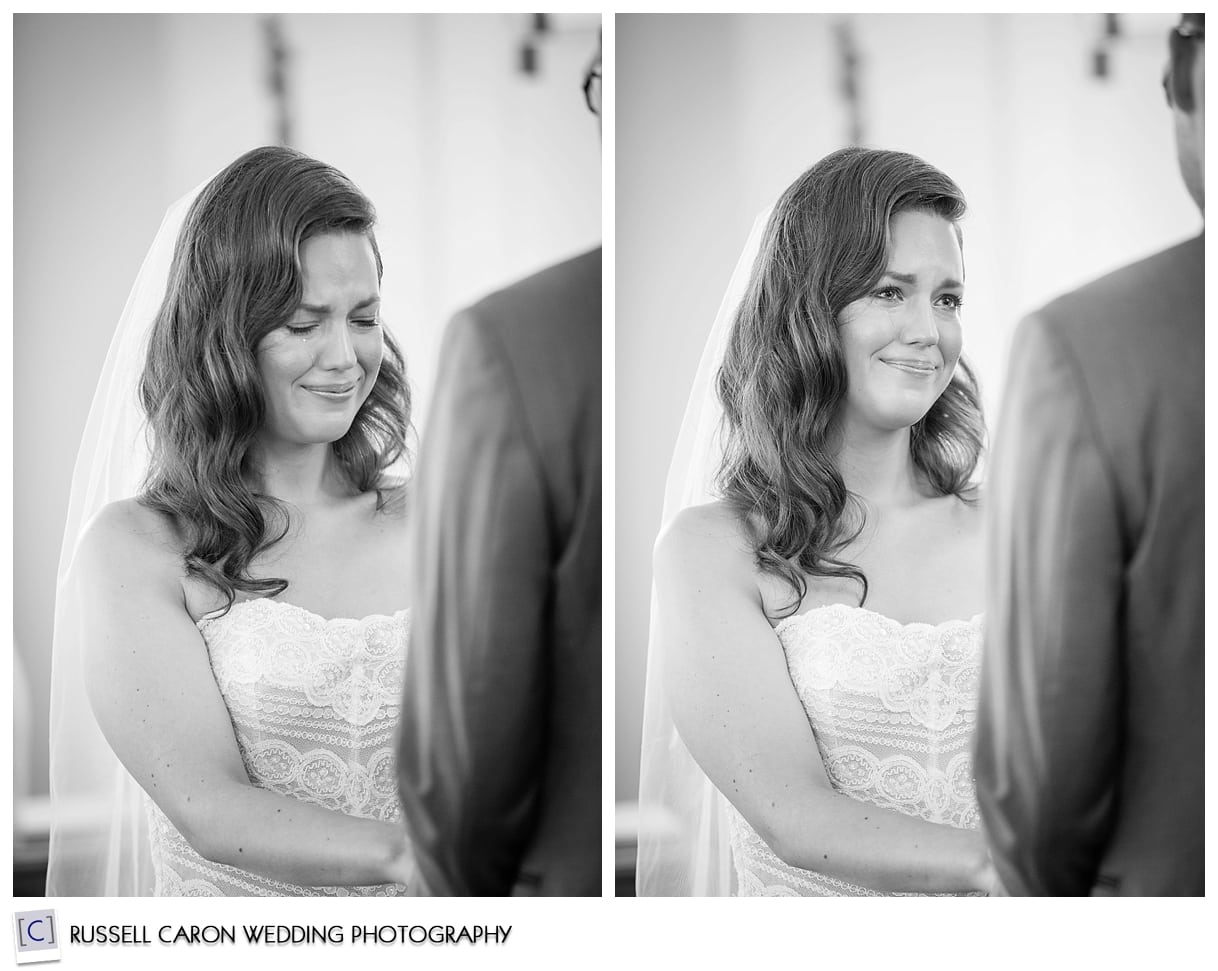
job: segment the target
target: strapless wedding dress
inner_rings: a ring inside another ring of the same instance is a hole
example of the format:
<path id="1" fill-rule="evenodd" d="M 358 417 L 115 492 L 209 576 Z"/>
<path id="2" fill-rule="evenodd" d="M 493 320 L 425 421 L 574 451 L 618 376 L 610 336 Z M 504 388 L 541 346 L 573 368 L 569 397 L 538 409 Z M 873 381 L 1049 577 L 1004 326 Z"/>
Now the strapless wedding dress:
<path id="1" fill-rule="evenodd" d="M 976 829 L 979 824 L 971 761 L 971 740 L 976 714 L 982 644 L 982 616 L 938 624 L 902 624 L 864 608 L 833 604 L 782 620 L 775 629 L 784 651 L 791 679 L 808 717 L 830 782 L 837 791 L 876 806 L 959 828 Z M 728 817 L 731 848 L 740 896 L 886 896 L 815 871 L 794 868 L 781 861 L 729 802 Z"/>
<path id="2" fill-rule="evenodd" d="M 394 754 L 409 624 L 409 611 L 351 619 L 325 619 L 302 608 L 265 598 L 236 602 L 227 614 L 202 619 L 198 625 L 207 647 L 216 680 L 229 711 L 249 779 L 263 788 L 356 817 L 392 821 L 400 816 Z M 196 853 L 156 805 L 145 796 L 156 896 L 251 896 L 400 895 L 404 886 L 303 887 L 269 879 L 236 868 L 208 862 Z"/>

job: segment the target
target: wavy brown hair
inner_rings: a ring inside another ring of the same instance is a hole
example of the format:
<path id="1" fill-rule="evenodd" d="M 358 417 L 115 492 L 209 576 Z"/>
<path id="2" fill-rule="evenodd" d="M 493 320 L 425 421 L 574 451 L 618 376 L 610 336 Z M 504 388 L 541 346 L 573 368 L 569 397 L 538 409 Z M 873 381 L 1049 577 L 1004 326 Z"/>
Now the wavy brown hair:
<path id="1" fill-rule="evenodd" d="M 835 462 L 835 424 L 847 390 L 847 377 L 837 324 L 843 308 L 872 290 L 886 269 L 892 215 L 909 210 L 931 211 L 956 225 L 965 212 L 965 198 L 950 177 L 912 154 L 851 147 L 828 155 L 800 176 L 781 196 L 768 222 L 748 287 L 735 318 L 716 386 L 724 411 L 724 456 L 717 481 L 720 493 L 751 531 L 758 568 L 781 579 L 791 586 L 795 600 L 782 614 L 795 612 L 807 592 L 806 576 L 850 578 L 861 584 L 860 604 L 865 603 L 868 587 L 864 571 L 837 556 L 863 529 L 863 506 L 847 489 Z M 969 366 L 961 359 L 944 393 L 910 431 L 912 461 L 936 494 L 965 497 L 985 441 L 978 386 Z"/>
<path id="2" fill-rule="evenodd" d="M 311 237 L 328 233 L 360 233 L 371 241 L 380 280 L 383 266 L 373 231 L 375 211 L 367 197 L 340 171 L 290 148 L 266 147 L 247 152 L 218 174 L 193 202 L 177 240 L 165 297 L 152 329 L 139 394 L 149 422 L 151 462 L 139 501 L 170 516 L 183 536 L 186 573 L 214 585 L 232 606 L 238 591 L 274 596 L 288 587 L 286 578 L 253 578 L 248 569 L 253 558 L 283 538 L 290 526 L 285 504 L 251 488 L 250 452 L 266 415 L 255 351 L 263 337 L 287 321 L 303 299 L 300 245 Z M 393 337 L 385 331 L 383 361 L 376 382 L 346 434 L 331 446 L 342 470 L 358 492 L 377 491 L 378 510 L 385 504 L 385 472 L 405 453 L 411 401 L 403 357 Z"/>

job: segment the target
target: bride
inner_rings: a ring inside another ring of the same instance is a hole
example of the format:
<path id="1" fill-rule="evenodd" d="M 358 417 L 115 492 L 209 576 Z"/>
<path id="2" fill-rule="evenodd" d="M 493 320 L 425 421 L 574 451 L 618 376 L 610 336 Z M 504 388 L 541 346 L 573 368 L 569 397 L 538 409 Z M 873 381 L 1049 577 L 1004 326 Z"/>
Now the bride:
<path id="1" fill-rule="evenodd" d="M 260 148 L 242 156 L 169 214 L 138 279 L 111 349 L 80 453 L 61 570 L 53 663 L 52 796 L 55 807 L 48 894 L 277 895 L 404 892 L 414 868 L 398 815 L 392 753 L 407 635 L 404 486 L 391 480 L 390 469 L 404 454 L 410 402 L 402 356 L 379 320 L 381 261 L 373 233 L 374 211 L 366 197 L 339 171 L 288 148 Z M 135 378 L 147 426 L 146 447 L 135 405 Z"/>
<path id="2" fill-rule="evenodd" d="M 976 385 L 961 355 L 964 268 L 959 224 L 966 205 L 958 186 L 931 165 L 904 153 L 847 148 L 822 159 L 786 190 L 762 227 L 755 228 L 708 344 L 670 475 L 665 527 L 657 544 L 641 782 L 639 894 L 837 895 L 958 894 L 988 892 L 993 875 L 978 824 L 969 757 L 981 644 L 983 517 L 971 484 L 985 435 Z"/>

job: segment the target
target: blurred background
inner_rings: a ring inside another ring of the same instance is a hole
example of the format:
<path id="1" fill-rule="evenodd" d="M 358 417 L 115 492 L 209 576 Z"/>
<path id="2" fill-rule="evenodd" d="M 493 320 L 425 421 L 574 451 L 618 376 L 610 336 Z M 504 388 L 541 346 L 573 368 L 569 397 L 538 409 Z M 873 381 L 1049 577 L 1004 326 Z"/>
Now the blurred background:
<path id="1" fill-rule="evenodd" d="M 964 352 L 978 371 L 991 430 L 997 425 L 1007 351 L 1018 319 L 1061 292 L 1200 232 L 1203 223 L 1178 174 L 1171 121 L 1161 85 L 1169 30 L 1178 17 L 1170 14 L 764 15 L 618 15 L 616 22 L 616 653 L 616 778 L 619 893 L 632 893 L 640 739 L 653 543 L 657 533 L 668 464 L 705 338 L 754 218 L 801 172 L 832 150 L 851 144 L 909 151 L 940 167 L 962 187 L 971 207 L 963 226 L 967 281 Z"/>
<path id="2" fill-rule="evenodd" d="M 600 243 L 601 173 L 597 120 L 587 109 L 581 85 L 598 46 L 599 14 L 388 15 L 18 15 L 14 17 L 14 374 L 14 768 L 15 894 L 41 894 L 47 822 L 47 733 L 51 637 L 56 572 L 73 465 L 98 375 L 125 298 L 167 207 L 249 148 L 286 143 L 341 169 L 369 196 L 378 209 L 385 321 L 402 343 L 415 395 L 414 424 L 423 430 L 443 325 L 456 310 L 498 287 Z"/>

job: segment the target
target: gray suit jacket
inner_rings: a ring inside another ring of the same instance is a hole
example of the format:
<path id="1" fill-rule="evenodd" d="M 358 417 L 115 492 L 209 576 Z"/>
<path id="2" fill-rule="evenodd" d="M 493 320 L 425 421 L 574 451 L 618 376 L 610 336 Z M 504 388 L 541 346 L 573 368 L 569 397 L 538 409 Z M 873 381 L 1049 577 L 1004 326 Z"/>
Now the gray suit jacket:
<path id="1" fill-rule="evenodd" d="M 416 585 L 399 746 L 400 792 L 425 892 L 435 895 L 600 895 L 601 889 L 601 254 L 599 248 L 490 296 L 453 319 L 446 333 L 433 406 L 417 467 L 412 558 Z"/>
<path id="2" fill-rule="evenodd" d="M 1021 324 L 1016 337 L 992 470 L 989 599 L 975 767 L 982 818 L 999 875 L 1009 893 L 1020 895 L 1201 895 L 1204 863 L 1203 447 L 1204 235 L 1137 263 L 1057 300 Z"/>

